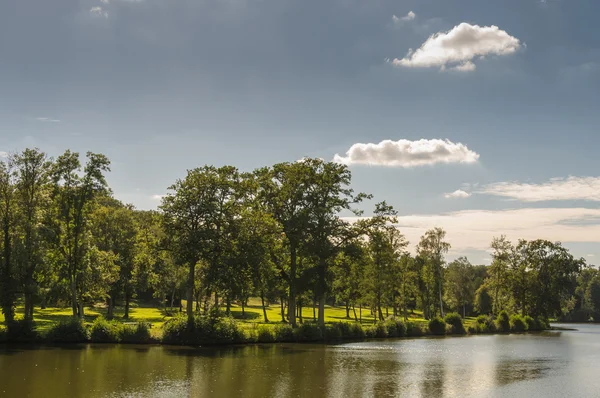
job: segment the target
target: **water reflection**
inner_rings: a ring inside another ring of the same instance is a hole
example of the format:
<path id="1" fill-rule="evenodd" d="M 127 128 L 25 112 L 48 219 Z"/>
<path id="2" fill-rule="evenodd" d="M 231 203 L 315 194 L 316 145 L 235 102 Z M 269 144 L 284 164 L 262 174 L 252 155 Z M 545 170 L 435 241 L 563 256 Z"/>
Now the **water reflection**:
<path id="1" fill-rule="evenodd" d="M 598 378 L 591 373 L 600 366 L 600 327 L 587 327 L 584 331 L 529 335 L 483 336 L 465 338 L 423 339 L 354 343 L 331 346 L 282 344 L 201 349 L 149 346 L 89 345 L 61 347 L 0 346 L 0 396 L 15 397 L 308 397 L 460 397 L 540 395 L 540 391 L 559 392 L 564 396 L 587 396 L 600 388 Z"/>

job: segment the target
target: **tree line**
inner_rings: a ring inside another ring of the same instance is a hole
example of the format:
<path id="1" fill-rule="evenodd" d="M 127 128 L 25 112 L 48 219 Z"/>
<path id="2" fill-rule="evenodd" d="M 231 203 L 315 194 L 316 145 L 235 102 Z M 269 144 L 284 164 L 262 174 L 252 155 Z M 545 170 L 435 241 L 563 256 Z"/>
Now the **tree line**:
<path id="1" fill-rule="evenodd" d="M 16 304 L 23 302 L 25 319 L 33 319 L 34 306 L 71 306 L 73 316 L 84 317 L 85 306 L 105 302 L 109 319 L 117 305 L 124 305 L 126 318 L 132 298 L 155 299 L 169 309 L 183 297 L 190 325 L 197 314 L 230 313 L 232 304 L 241 305 L 243 313 L 250 297 L 257 297 L 262 303 L 264 321 L 268 323 L 267 306 L 279 306 L 281 320 L 295 326 L 302 321 L 303 308 L 311 307 L 318 324 L 324 325 L 327 304 L 345 306 L 347 317 L 361 321 L 365 311 L 377 321 L 391 316 L 407 318 L 412 311 L 421 310 L 426 320 L 453 310 L 463 314 L 498 314 L 501 310 L 540 317 L 596 317 L 600 310 L 600 276 L 596 269 L 573 257 L 560 243 L 537 240 L 512 243 L 503 236 L 493 240 L 491 266 L 473 265 L 464 257 L 448 263 L 445 258 L 450 248 L 444 229 L 434 228 L 423 234 L 412 256 L 408 242 L 397 226 L 397 211 L 384 201 L 375 204 L 372 216 L 365 217 L 359 206 L 373 195 L 353 192 L 350 171 L 345 165 L 308 158 L 243 172 L 232 166 L 195 168 L 170 186 L 157 211 L 141 211 L 114 198 L 105 178 L 111 166 L 105 155 L 88 152 L 83 163 L 79 154 L 68 150 L 54 160 L 36 148 L 7 156 L 0 164 L 0 306 L 7 322 L 14 321 Z"/>

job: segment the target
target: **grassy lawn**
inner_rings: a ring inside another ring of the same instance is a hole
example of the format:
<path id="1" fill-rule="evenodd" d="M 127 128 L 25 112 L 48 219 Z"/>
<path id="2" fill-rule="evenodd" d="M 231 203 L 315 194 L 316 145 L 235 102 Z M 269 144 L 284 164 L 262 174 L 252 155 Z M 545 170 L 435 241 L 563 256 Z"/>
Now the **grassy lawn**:
<path id="1" fill-rule="evenodd" d="M 130 308 L 130 316 L 128 320 L 123 320 L 124 308 L 118 307 L 114 309 L 115 320 L 122 322 L 147 322 L 152 325 L 151 330 L 153 337 L 160 337 L 162 333 L 162 327 L 165 321 L 171 318 L 171 315 L 153 305 L 134 301 Z M 240 306 L 232 305 L 230 314 L 245 328 L 252 328 L 261 324 L 274 326 L 281 323 L 280 305 L 272 305 L 267 308 L 267 316 L 270 322 L 268 324 L 264 322 L 263 313 L 259 299 L 251 299 L 243 314 Z M 53 307 L 44 309 L 34 308 L 34 319 L 40 332 L 48 329 L 52 324 L 69 317 L 73 314 L 71 308 L 58 308 Z M 354 322 L 354 315 L 351 309 L 350 318 L 346 318 L 346 308 L 327 306 L 325 312 L 325 323 L 331 323 L 345 321 Z M 98 307 L 85 308 L 85 323 L 91 323 L 98 315 L 106 316 L 106 309 Z M 409 316 L 410 321 L 423 325 L 427 323 L 420 311 L 416 311 Z M 362 324 L 373 324 L 373 318 L 368 309 L 362 308 Z M 313 321 L 313 307 L 304 307 L 302 311 L 304 321 Z M 16 310 L 17 318 L 23 318 L 24 307 L 20 304 Z M 476 319 L 468 316 L 465 320 L 465 328 L 474 323 Z M 0 324 L 4 323 L 4 316 L 0 313 Z M 178 308 L 174 308 L 174 315 L 178 312 Z M 355 309 L 359 317 L 359 308 Z M 185 309 L 185 300 L 182 305 Z"/>

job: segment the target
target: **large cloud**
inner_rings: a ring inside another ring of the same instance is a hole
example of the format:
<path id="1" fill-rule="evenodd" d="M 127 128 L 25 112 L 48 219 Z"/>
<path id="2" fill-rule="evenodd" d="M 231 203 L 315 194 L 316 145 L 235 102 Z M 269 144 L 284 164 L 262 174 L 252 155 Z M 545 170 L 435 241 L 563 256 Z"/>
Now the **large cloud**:
<path id="1" fill-rule="evenodd" d="M 436 33 L 429 37 L 416 51 L 410 50 L 406 57 L 400 59 L 396 58 L 392 62 L 395 66 L 410 67 L 439 67 L 443 70 L 449 68 L 464 72 L 474 70 L 476 67 L 472 60 L 492 55 L 506 55 L 514 53 L 521 47 L 521 41 L 495 26 L 481 26 L 462 23 L 449 31 Z"/>
<path id="2" fill-rule="evenodd" d="M 487 185 L 477 192 L 480 193 L 504 197 L 525 202 L 533 202 L 563 200 L 573 200 L 600 201 L 600 177 L 571 177 L 565 178 L 555 178 L 545 183 L 540 184 L 536 184 L 513 182 L 500 182 Z"/>
<path id="3" fill-rule="evenodd" d="M 386 140 L 376 144 L 372 143 L 358 143 L 351 146 L 345 156 L 335 155 L 333 161 L 349 165 L 355 164 L 374 165 L 397 167 L 411 167 L 429 165 L 440 163 L 475 163 L 480 155 L 471 150 L 464 144 L 438 139 L 412 141 L 403 139 L 398 141 Z"/>

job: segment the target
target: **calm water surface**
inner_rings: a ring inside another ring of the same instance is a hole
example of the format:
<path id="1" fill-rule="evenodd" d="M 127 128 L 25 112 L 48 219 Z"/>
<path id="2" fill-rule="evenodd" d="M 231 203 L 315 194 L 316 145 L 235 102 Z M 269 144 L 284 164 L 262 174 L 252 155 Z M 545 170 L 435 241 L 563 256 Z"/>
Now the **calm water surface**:
<path id="1" fill-rule="evenodd" d="M 600 396 L 600 326 L 584 325 L 569 325 L 580 330 L 524 335 L 481 336 L 457 338 L 410 339 L 330 345 L 272 345 L 214 349 L 195 349 L 137 346 L 87 345 L 58 348 L 44 347 L 0 347 L 0 397 L 312 397 L 596 397 Z"/>

